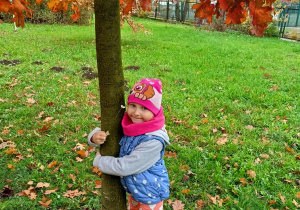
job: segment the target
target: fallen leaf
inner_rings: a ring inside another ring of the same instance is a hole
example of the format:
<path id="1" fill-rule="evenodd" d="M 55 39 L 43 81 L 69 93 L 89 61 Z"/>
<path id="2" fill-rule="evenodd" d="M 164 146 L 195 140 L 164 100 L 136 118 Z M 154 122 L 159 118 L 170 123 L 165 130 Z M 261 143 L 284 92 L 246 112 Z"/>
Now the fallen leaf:
<path id="1" fill-rule="evenodd" d="M 224 137 L 219 138 L 216 143 L 219 145 L 223 145 L 228 142 L 228 140 L 226 136 L 222 136 Z"/>
<path id="2" fill-rule="evenodd" d="M 179 170 L 186 171 L 187 171 L 191 168 L 187 165 L 183 165 L 179 167 L 181 169 Z"/>
<path id="3" fill-rule="evenodd" d="M 0 149 L 4 149 L 4 148 L 8 147 L 12 148 L 10 147 L 16 147 L 16 144 L 15 143 L 11 141 L 6 141 L 8 142 L 4 142 L 0 144 Z"/>
<path id="4" fill-rule="evenodd" d="M 81 158 L 83 158 L 87 156 L 86 153 L 86 151 L 82 150 L 78 150 L 80 151 L 75 152 L 81 156 Z"/>
<path id="5" fill-rule="evenodd" d="M 294 154 L 294 150 L 291 148 L 287 146 L 285 146 L 286 150 L 293 154 Z"/>
<path id="6" fill-rule="evenodd" d="M 25 103 L 29 104 L 33 104 L 37 102 L 32 98 L 27 98 L 27 101 Z"/>
<path id="7" fill-rule="evenodd" d="M 10 132 L 11 131 L 6 129 L 4 130 L 3 130 L 1 134 L 4 135 L 8 135 Z"/>
<path id="8" fill-rule="evenodd" d="M 175 202 L 171 202 L 173 203 L 171 204 L 173 208 L 173 210 L 184 210 L 185 203 L 184 205 L 180 200 L 176 200 Z"/>
<path id="9" fill-rule="evenodd" d="M 82 162 L 84 160 L 78 157 L 77 157 L 75 158 L 77 162 Z"/>
<path id="10" fill-rule="evenodd" d="M 268 159 L 269 157 L 269 155 L 267 154 L 262 154 L 259 156 L 263 159 Z"/>
<path id="11" fill-rule="evenodd" d="M 190 189 L 183 189 L 181 192 L 181 193 L 186 194 L 188 194 L 190 191 Z"/>
<path id="12" fill-rule="evenodd" d="M 278 194 L 280 195 L 278 195 L 282 203 L 283 203 L 287 202 L 285 201 L 285 197 L 281 195 L 281 193 Z"/>
<path id="13" fill-rule="evenodd" d="M 206 124 L 207 123 L 210 121 L 206 119 L 202 119 L 202 123 Z"/>
<path id="14" fill-rule="evenodd" d="M 214 197 L 208 194 L 207 195 L 208 197 L 215 206 L 217 204 L 217 200 L 218 200 L 221 198 L 217 195 Z"/>
<path id="15" fill-rule="evenodd" d="M 15 171 L 15 166 L 11 164 L 7 164 L 7 167 L 11 169 L 13 171 Z"/>
<path id="16" fill-rule="evenodd" d="M 300 207 L 300 206 L 293 198 L 293 203 L 296 207 Z"/>
<path id="17" fill-rule="evenodd" d="M 245 129 L 249 130 L 253 130 L 254 128 L 255 127 L 251 125 L 247 125 L 246 127 L 245 125 Z"/>
<path id="18" fill-rule="evenodd" d="M 102 186 L 102 182 L 100 180 L 96 180 L 95 183 L 96 187 L 95 185 L 95 189 L 100 189 Z"/>
<path id="19" fill-rule="evenodd" d="M 77 189 L 72 191 L 70 190 L 68 191 L 63 194 L 63 197 L 68 197 L 72 199 L 75 197 L 79 196 L 84 195 L 87 193 L 83 191 L 80 191 Z"/>
<path id="20" fill-rule="evenodd" d="M 11 155 L 18 154 L 18 151 L 17 150 L 13 148 L 9 148 L 8 150 L 4 151 L 5 153 Z"/>
<path id="21" fill-rule="evenodd" d="M 48 207 L 52 201 L 50 198 L 48 198 L 46 199 L 44 195 L 42 201 L 38 201 L 43 207 L 48 208 Z"/>
<path id="22" fill-rule="evenodd" d="M 230 197 L 228 196 L 224 199 L 222 199 L 223 204 L 224 203 L 230 200 Z"/>
<path id="23" fill-rule="evenodd" d="M 52 190 L 47 190 L 43 193 L 46 195 L 48 195 L 57 191 L 59 189 L 56 188 Z"/>
<path id="24" fill-rule="evenodd" d="M 278 86 L 275 84 L 271 89 L 270 87 L 269 91 L 274 91 L 278 90 Z"/>
<path id="25" fill-rule="evenodd" d="M 300 191 L 296 194 L 296 198 L 300 198 Z"/>
<path id="26" fill-rule="evenodd" d="M 50 164 L 48 164 L 47 168 L 52 169 L 55 165 L 56 167 L 57 161 L 55 161 L 51 162 Z"/>
<path id="27" fill-rule="evenodd" d="M 248 177 L 255 178 L 256 176 L 256 175 L 255 171 L 251 170 L 247 170 L 247 172 L 246 173 L 250 176 Z"/>
<path id="28" fill-rule="evenodd" d="M 84 197 L 80 202 L 82 203 L 87 200 L 87 197 Z"/>
<path id="29" fill-rule="evenodd" d="M 76 176 L 72 174 L 70 174 L 69 173 L 68 178 L 71 178 L 74 183 L 76 180 Z"/>
<path id="30" fill-rule="evenodd" d="M 204 200 L 198 200 L 197 203 L 197 207 L 200 207 L 201 208 L 205 206 L 205 205 L 203 201 Z"/>
<path id="31" fill-rule="evenodd" d="M 270 206 L 271 205 L 276 203 L 276 201 L 272 200 L 270 201 L 269 202 Z"/>
<path id="32" fill-rule="evenodd" d="M 244 178 L 240 178 L 240 182 L 242 183 L 242 186 L 246 186 L 244 185 L 247 184 L 246 179 Z"/>
<path id="33" fill-rule="evenodd" d="M 90 191 L 96 195 L 99 195 L 101 193 L 98 191 Z"/>
<path id="34" fill-rule="evenodd" d="M 177 158 L 177 156 L 176 152 L 174 152 L 168 151 L 170 152 L 166 152 L 164 155 L 164 157 L 173 158 Z"/>
<path id="35" fill-rule="evenodd" d="M 40 182 L 38 184 L 37 182 L 36 188 L 49 187 L 50 185 L 50 183 L 46 183 Z"/>

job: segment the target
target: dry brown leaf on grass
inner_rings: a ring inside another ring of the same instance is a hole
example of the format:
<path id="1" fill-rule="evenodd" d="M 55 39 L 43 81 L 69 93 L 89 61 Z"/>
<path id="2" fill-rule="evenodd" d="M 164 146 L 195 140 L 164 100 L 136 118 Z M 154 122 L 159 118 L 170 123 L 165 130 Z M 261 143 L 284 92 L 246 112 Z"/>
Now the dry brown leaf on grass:
<path id="1" fill-rule="evenodd" d="M 280 195 L 278 195 L 282 203 L 283 203 L 287 202 L 285 201 L 285 197 L 281 195 L 281 193 L 278 194 Z"/>
<path id="2" fill-rule="evenodd" d="M 247 170 L 247 172 L 246 172 L 249 176 L 251 178 L 255 178 L 256 176 L 256 175 L 255 171 L 251 170 Z"/>
<path id="3" fill-rule="evenodd" d="M 184 205 L 180 200 L 177 200 L 173 202 L 172 201 L 171 205 L 173 208 L 173 210 L 184 210 L 185 203 Z"/>
<path id="4" fill-rule="evenodd" d="M 57 161 L 55 161 L 51 162 L 50 164 L 48 164 L 47 168 L 52 169 L 55 165 L 56 167 Z"/>
<path id="5" fill-rule="evenodd" d="M 181 171 L 187 171 L 191 168 L 187 165 L 183 165 L 179 167 Z"/>
<path id="6" fill-rule="evenodd" d="M 47 208 L 50 204 L 52 201 L 50 198 L 46 198 L 44 195 L 42 201 L 38 201 L 43 207 Z"/>
<path id="7" fill-rule="evenodd" d="M 293 199 L 293 204 L 297 207 L 299 208 L 300 206 L 300 204 L 297 203 L 296 200 Z"/>
<path id="8" fill-rule="evenodd" d="M 300 198 L 300 191 L 296 194 L 296 198 Z"/>
<path id="9" fill-rule="evenodd" d="M 263 159 L 268 159 L 269 157 L 269 155 L 267 154 L 262 154 L 259 156 Z"/>
<path id="10" fill-rule="evenodd" d="M 246 127 L 245 125 L 245 129 L 249 130 L 253 130 L 254 128 L 255 127 L 251 125 L 247 125 Z"/>
<path id="11" fill-rule="evenodd" d="M 11 146 L 8 150 L 4 151 L 6 154 L 11 155 L 15 154 L 19 154 L 17 150 L 18 149 L 11 148 Z"/>
<path id="12" fill-rule="evenodd" d="M 48 195 L 57 191 L 59 189 L 56 188 L 52 190 L 46 190 L 44 193 L 44 195 Z"/>
<path id="13" fill-rule="evenodd" d="M 77 162 L 82 162 L 84 160 L 79 157 L 77 157 L 75 158 Z"/>
<path id="14" fill-rule="evenodd" d="M 204 204 L 203 200 L 199 200 L 198 199 L 197 204 L 198 209 L 200 209 L 206 205 Z"/>
<path id="15" fill-rule="evenodd" d="M 49 187 L 50 185 L 50 183 L 46 183 L 40 182 L 38 184 L 37 182 L 36 188 Z"/>
<path id="16" fill-rule="evenodd" d="M 95 183 L 96 187 L 95 185 L 95 189 L 101 189 L 102 187 L 102 182 L 100 180 L 96 180 Z"/>
<path id="17" fill-rule="evenodd" d="M 16 147 L 16 144 L 15 143 L 11 141 L 6 141 L 8 142 L 4 142 L 0 144 L 0 149 L 4 149 L 4 148 L 8 147 L 12 148 L 10 147 Z"/>
<path id="18" fill-rule="evenodd" d="M 181 192 L 181 193 L 186 194 L 188 194 L 190 191 L 190 189 L 183 189 Z"/>
<path id="19" fill-rule="evenodd" d="M 79 196 L 84 195 L 87 193 L 83 191 L 79 191 L 77 188 L 76 190 L 72 190 L 74 191 L 70 190 L 68 191 L 63 194 L 63 197 L 68 197 L 72 199 L 75 197 Z"/>
<path id="20" fill-rule="evenodd" d="M 74 183 L 76 180 L 76 176 L 72 174 L 70 174 L 69 173 L 68 178 L 71 178 Z"/>
<path id="21" fill-rule="evenodd" d="M 219 145 L 223 145 L 228 142 L 228 138 L 226 136 L 222 136 L 224 137 L 219 138 L 216 143 Z"/>
<path id="22" fill-rule="evenodd" d="M 11 164 L 7 164 L 7 167 L 11 169 L 13 171 L 15 171 L 15 166 Z"/>
<path id="23" fill-rule="evenodd" d="M 164 157 L 173 158 L 177 158 L 177 156 L 176 152 L 173 152 L 169 151 L 165 153 L 164 156 Z"/>

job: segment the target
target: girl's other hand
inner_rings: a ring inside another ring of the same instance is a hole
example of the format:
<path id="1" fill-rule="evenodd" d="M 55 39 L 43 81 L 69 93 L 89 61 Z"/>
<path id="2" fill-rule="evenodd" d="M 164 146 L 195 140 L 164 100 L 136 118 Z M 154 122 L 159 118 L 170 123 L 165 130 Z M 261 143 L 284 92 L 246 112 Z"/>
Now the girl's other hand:
<path id="1" fill-rule="evenodd" d="M 94 143 L 99 145 L 104 143 L 106 140 L 107 135 L 106 132 L 102 131 L 99 131 L 97 132 L 92 136 L 91 141 Z"/>

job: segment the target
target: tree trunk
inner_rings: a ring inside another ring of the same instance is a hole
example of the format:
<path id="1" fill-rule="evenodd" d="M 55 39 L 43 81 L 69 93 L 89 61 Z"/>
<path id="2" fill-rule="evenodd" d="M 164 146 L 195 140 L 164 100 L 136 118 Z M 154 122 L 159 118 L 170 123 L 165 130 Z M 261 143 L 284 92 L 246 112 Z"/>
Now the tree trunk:
<path id="1" fill-rule="evenodd" d="M 185 2 L 183 14 L 182 21 L 183 23 L 186 19 L 187 14 L 189 7 L 189 0 L 186 0 Z"/>
<path id="2" fill-rule="evenodd" d="M 121 108 L 121 105 L 125 105 L 124 98 L 124 78 L 122 66 L 121 53 L 120 17 L 119 0 L 94 0 L 95 14 L 96 46 L 98 71 L 100 92 L 101 120 L 101 129 L 110 133 L 105 143 L 101 147 L 101 154 L 105 156 L 113 156 L 117 157 L 119 154 L 119 142 L 123 134 L 121 123 L 122 118 L 124 114 L 124 109 Z M 103 174 L 102 177 L 102 192 L 101 196 L 102 208 L 104 210 L 126 210 L 126 193 L 121 185 L 119 177 Z"/>
<path id="3" fill-rule="evenodd" d="M 176 21 L 178 21 L 179 23 L 180 19 L 180 13 L 179 0 L 175 5 L 175 11 Z"/>

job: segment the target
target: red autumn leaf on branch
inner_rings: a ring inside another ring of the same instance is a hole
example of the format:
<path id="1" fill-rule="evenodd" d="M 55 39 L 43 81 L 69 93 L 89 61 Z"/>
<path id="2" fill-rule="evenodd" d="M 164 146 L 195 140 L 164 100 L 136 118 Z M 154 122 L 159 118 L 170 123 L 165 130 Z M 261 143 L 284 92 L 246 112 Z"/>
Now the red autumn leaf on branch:
<path id="1" fill-rule="evenodd" d="M 226 15 L 226 19 L 225 24 L 239 24 L 243 23 L 246 19 L 248 15 L 252 20 L 252 24 L 251 33 L 257 36 L 262 36 L 264 31 L 267 27 L 269 22 L 272 22 L 272 16 L 271 12 L 273 11 L 272 4 L 276 1 L 274 0 L 229 0 L 217 0 L 216 4 L 212 4 L 211 0 L 200 0 L 200 3 L 197 3 L 192 6 L 192 9 L 195 9 L 195 18 L 199 17 L 201 19 L 207 19 L 208 23 L 210 23 L 214 14 L 218 19 L 223 11 Z M 249 14 L 247 13 L 249 9 Z"/>
<path id="2" fill-rule="evenodd" d="M 3 0 L 5 1 L 0 1 L 0 12 L 3 12 L 8 13 L 10 6 L 11 5 L 9 1 L 7 0 Z"/>
<path id="3" fill-rule="evenodd" d="M 72 16 L 71 14 L 71 20 L 72 18 L 74 22 L 77 22 L 81 16 L 80 15 L 80 11 L 76 5 L 74 3 L 72 6 L 72 10 L 75 12 Z"/>
<path id="4" fill-rule="evenodd" d="M 209 0 L 201 0 L 201 2 L 193 5 L 192 8 L 196 10 L 195 15 L 195 17 L 199 17 L 200 19 L 200 20 L 204 19 L 208 19 L 207 20 L 209 24 L 212 20 L 213 15 L 215 14 L 214 11 L 214 5 L 210 3 L 212 2 Z"/>
<path id="5" fill-rule="evenodd" d="M 226 18 L 225 24 L 240 24 L 246 20 L 247 15 L 247 11 L 244 7 L 245 3 L 243 2 L 239 4 L 234 8 L 227 13 Z"/>
<path id="6" fill-rule="evenodd" d="M 27 17 L 31 18 L 33 13 L 33 11 L 27 7 L 31 4 L 26 1 L 28 0 L 12 0 L 12 3 L 9 2 L 9 0 L 1 0 L 0 3 L 0 12 L 10 13 L 10 14 L 14 15 L 14 17 L 11 21 L 11 22 L 15 22 L 17 27 L 22 26 L 20 27 L 24 27 L 24 13 L 25 13 Z"/>

